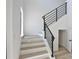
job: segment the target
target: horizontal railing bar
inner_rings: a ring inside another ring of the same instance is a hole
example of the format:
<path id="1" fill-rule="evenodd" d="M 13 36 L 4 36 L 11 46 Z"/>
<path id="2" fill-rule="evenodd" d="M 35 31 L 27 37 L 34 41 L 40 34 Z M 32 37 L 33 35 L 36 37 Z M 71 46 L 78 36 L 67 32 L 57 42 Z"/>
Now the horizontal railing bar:
<path id="1" fill-rule="evenodd" d="M 47 15 L 56 9 L 53 9 L 53 10 L 43 16 L 45 16 Z"/>
<path id="2" fill-rule="evenodd" d="M 68 2 L 65 2 L 65 3 L 57 7 L 58 8 L 64 5 L 66 5 L 64 4 Z"/>
<path id="3" fill-rule="evenodd" d="M 65 4 L 63 4 L 63 5 L 58 7 L 57 9 L 65 7 Z"/>
<path id="4" fill-rule="evenodd" d="M 55 16 L 56 15 L 56 11 L 54 14 L 50 14 L 49 16 L 45 16 L 45 18 L 52 16 Z"/>
<path id="5" fill-rule="evenodd" d="M 58 12 L 58 14 L 63 14 L 64 13 L 65 15 L 65 11 L 61 11 L 63 12 Z"/>
<path id="6" fill-rule="evenodd" d="M 65 8 L 65 4 L 64 6 L 58 8 L 56 9 L 60 9 Z"/>
<path id="7" fill-rule="evenodd" d="M 58 10 L 58 13 L 66 12 L 64 10 Z"/>
<path id="8" fill-rule="evenodd" d="M 57 15 L 59 16 L 57 17 L 62 16 L 66 13 L 61 13 Z"/>
<path id="9" fill-rule="evenodd" d="M 56 21 L 57 20 L 54 21 L 49 24 L 48 25 L 48 26 L 52 24 L 52 23 Z"/>
<path id="10" fill-rule="evenodd" d="M 57 20 L 52 20 L 54 21 L 49 22 L 51 21 L 45 23 L 47 23 L 47 24 L 52 22 Z"/>
<path id="11" fill-rule="evenodd" d="M 45 16 L 52 12 L 52 11 L 56 10 L 56 8 L 54 9 L 53 10 L 49 12 L 44 15 Z M 64 4 L 68 2 L 65 2 L 65 3 L 57 7 L 58 8 L 62 6 L 62 5 L 66 5 Z"/>
<path id="12" fill-rule="evenodd" d="M 44 17 L 47 17 L 51 15 L 51 14 L 55 14 L 56 12 L 55 10 L 53 13 L 49 13 L 49 14 Z"/>
<path id="13" fill-rule="evenodd" d="M 47 24 L 57 20 L 53 19 L 55 20 L 51 21 L 53 20 L 46 22 Z"/>
<path id="14" fill-rule="evenodd" d="M 65 12 L 66 11 L 64 11 L 59 12 L 58 10 L 58 14 Z"/>
<path id="15" fill-rule="evenodd" d="M 46 18 L 45 21 L 47 21 L 51 19 L 56 19 L 56 16 L 54 16 L 52 17 Z"/>
<path id="16" fill-rule="evenodd" d="M 64 16 L 60 16 L 60 17 L 57 18 L 59 19 L 63 17 Z M 65 15 L 65 14 L 64 13 L 64 15 Z"/>
<path id="17" fill-rule="evenodd" d="M 45 18 L 55 17 L 56 15 L 57 14 L 53 14 L 48 17 Z"/>

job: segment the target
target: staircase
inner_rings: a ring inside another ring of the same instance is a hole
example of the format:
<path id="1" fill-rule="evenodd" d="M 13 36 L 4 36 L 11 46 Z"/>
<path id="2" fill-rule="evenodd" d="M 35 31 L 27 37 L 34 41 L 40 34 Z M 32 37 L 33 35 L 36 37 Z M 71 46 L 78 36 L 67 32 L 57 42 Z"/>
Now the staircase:
<path id="1" fill-rule="evenodd" d="M 18 59 L 50 59 L 50 55 L 49 54 L 46 46 L 45 43 L 41 37 L 38 36 L 34 37 L 36 36 L 29 37 L 31 36 L 27 37 L 26 37 L 21 40 L 21 47 L 20 58 Z"/>
<path id="2" fill-rule="evenodd" d="M 67 2 L 61 5 L 55 9 L 49 12 L 42 17 L 44 21 L 44 38 L 44 40 L 45 38 L 48 43 L 49 47 L 47 47 L 43 39 L 43 38 L 42 38 L 38 36 L 31 36 L 30 38 L 30 36 L 22 38 L 21 43 L 21 48 L 20 55 L 19 59 L 52 59 L 51 56 L 54 57 L 53 52 L 53 43 L 55 38 L 49 27 L 51 24 L 55 22 L 55 24 L 58 20 L 59 19 L 63 16 L 67 14 Z M 49 51 L 48 53 L 48 48 L 50 47 L 52 54 L 50 55 Z"/>

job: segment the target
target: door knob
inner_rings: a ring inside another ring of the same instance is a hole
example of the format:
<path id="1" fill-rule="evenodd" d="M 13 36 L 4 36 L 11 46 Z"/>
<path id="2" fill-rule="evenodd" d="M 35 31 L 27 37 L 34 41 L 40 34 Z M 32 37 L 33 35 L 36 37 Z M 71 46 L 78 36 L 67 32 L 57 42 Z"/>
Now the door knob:
<path id="1" fill-rule="evenodd" d="M 68 40 L 71 41 L 73 40 Z"/>

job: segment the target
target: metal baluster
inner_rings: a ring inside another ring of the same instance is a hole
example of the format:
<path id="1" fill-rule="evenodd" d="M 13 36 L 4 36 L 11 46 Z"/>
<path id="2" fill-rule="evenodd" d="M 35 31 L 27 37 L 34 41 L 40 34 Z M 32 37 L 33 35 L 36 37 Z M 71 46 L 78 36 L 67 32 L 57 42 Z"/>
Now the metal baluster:
<path id="1" fill-rule="evenodd" d="M 52 35 L 52 55 L 51 55 L 53 58 L 53 41 L 54 39 Z"/>
<path id="2" fill-rule="evenodd" d="M 56 22 L 58 17 L 57 16 L 57 7 L 56 10 Z"/>
<path id="3" fill-rule="evenodd" d="M 44 24 L 44 37 L 46 40 L 46 27 L 45 20 L 45 16 L 43 16 Z"/>
<path id="4" fill-rule="evenodd" d="M 67 1 L 65 4 L 65 14 L 67 14 Z"/>

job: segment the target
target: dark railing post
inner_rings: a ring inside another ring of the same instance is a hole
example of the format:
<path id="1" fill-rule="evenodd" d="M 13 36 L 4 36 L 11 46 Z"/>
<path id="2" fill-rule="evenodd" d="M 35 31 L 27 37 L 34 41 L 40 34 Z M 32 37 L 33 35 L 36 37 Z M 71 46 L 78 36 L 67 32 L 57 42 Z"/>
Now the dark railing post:
<path id="1" fill-rule="evenodd" d="M 43 16 L 44 24 L 44 38 L 46 38 L 46 27 L 45 20 L 45 16 Z"/>
<path id="2" fill-rule="evenodd" d="M 51 39 L 52 43 L 52 56 L 51 54 L 52 58 L 54 56 L 53 53 L 53 41 L 54 39 L 52 35 L 52 41 Z"/>
<path id="3" fill-rule="evenodd" d="M 57 7 L 56 9 L 56 22 L 57 20 Z"/>
<path id="4" fill-rule="evenodd" d="M 65 14 L 67 14 L 67 1 L 65 4 Z"/>

